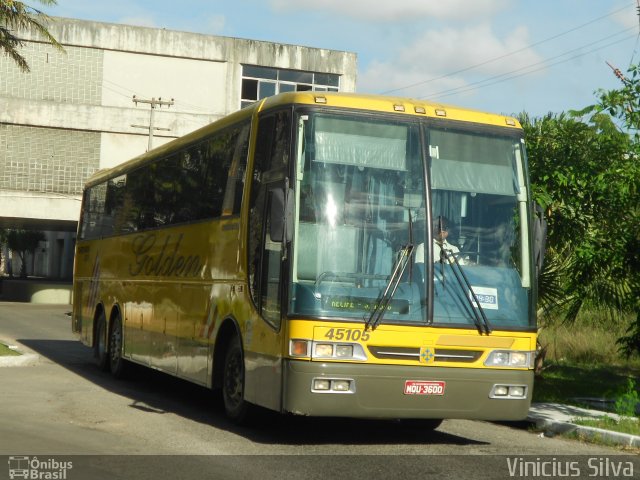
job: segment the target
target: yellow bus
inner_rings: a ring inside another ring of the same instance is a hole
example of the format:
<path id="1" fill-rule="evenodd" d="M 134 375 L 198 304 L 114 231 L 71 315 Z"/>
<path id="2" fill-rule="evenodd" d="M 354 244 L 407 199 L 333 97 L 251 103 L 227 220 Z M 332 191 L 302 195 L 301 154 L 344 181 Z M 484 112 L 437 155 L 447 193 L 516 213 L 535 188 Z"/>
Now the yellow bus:
<path id="1" fill-rule="evenodd" d="M 531 399 L 536 346 L 534 229 L 522 130 L 514 118 L 402 98 L 323 92 L 296 92 L 269 97 L 194 132 L 90 178 L 84 192 L 76 249 L 72 325 L 84 344 L 93 347 L 98 365 L 118 376 L 131 361 L 221 391 L 227 416 L 241 423 L 257 406 L 298 415 L 406 419 L 422 419 L 434 429 L 445 418 L 509 420 L 526 418 Z"/>

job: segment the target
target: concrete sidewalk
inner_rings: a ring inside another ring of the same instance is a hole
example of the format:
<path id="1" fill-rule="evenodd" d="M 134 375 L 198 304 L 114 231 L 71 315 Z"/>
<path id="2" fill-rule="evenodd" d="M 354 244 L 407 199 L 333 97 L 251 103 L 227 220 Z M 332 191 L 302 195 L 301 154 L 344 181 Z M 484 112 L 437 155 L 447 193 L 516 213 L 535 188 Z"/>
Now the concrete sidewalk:
<path id="1" fill-rule="evenodd" d="M 36 366 L 39 362 L 40 356 L 34 352 L 31 351 L 24 346 L 19 344 L 15 340 L 11 340 L 6 338 L 0 337 L 0 343 L 19 353 L 19 355 L 4 356 L 0 356 L 0 368 L 6 367 Z"/>
<path id="2" fill-rule="evenodd" d="M 614 419 L 619 420 L 620 416 L 616 414 L 607 412 L 554 403 L 533 403 L 530 409 L 527 420 L 535 424 L 538 429 L 543 430 L 545 434 L 550 436 L 560 433 L 574 432 L 583 437 L 597 439 L 612 444 L 624 446 L 640 447 L 640 436 L 622 433 L 587 426 L 577 425 L 573 422 L 577 419 L 597 419 L 607 416 Z"/>

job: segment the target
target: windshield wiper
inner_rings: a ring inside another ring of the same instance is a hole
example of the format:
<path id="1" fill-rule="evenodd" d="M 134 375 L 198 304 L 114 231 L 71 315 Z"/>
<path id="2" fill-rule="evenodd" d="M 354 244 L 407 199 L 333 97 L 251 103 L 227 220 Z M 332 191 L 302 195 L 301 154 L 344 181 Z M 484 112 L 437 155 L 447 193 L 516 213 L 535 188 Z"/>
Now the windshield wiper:
<path id="1" fill-rule="evenodd" d="M 487 317 L 482 307 L 476 294 L 473 290 L 469 281 L 456 256 L 442 246 L 441 249 L 441 257 L 449 263 L 452 267 L 452 271 L 463 293 L 466 288 L 470 292 L 470 296 L 462 295 L 466 300 L 470 306 L 474 322 L 480 334 L 491 334 L 491 328 Z M 444 268 L 442 273 L 444 281 Z"/>
<path id="2" fill-rule="evenodd" d="M 414 249 L 414 245 L 410 243 L 400 249 L 398 258 L 394 266 L 393 271 L 385 288 L 382 294 L 378 299 L 371 314 L 365 324 L 365 330 L 369 329 L 373 330 L 382 322 L 384 315 L 388 308 L 396 292 L 401 279 L 410 261 Z"/>

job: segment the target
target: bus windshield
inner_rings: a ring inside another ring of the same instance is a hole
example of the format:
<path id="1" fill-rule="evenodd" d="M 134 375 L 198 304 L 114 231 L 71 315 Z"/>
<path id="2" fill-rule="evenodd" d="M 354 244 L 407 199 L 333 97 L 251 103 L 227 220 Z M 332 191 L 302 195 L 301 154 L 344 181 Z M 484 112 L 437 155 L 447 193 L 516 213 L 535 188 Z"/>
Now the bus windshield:
<path id="1" fill-rule="evenodd" d="M 529 312 L 531 281 L 528 229 L 527 191 L 524 178 L 522 145 L 519 139 L 472 132 L 431 130 L 429 134 L 429 149 L 431 160 L 432 219 L 434 275 L 434 324 L 469 323 L 474 319 L 474 310 L 480 310 L 493 328 L 510 327 L 529 328 Z M 456 269 L 465 275 L 464 281 L 459 281 Z M 469 291 L 470 287 L 476 295 L 474 299 Z"/>
<path id="2" fill-rule="evenodd" d="M 529 273 L 521 267 L 528 250 L 521 247 L 523 210 L 518 199 L 526 198 L 519 140 L 453 131 L 428 130 L 428 146 L 422 144 L 419 123 L 367 116 L 316 113 L 301 116 L 299 122 L 295 191 L 296 211 L 290 293 L 290 314 L 369 321 L 380 302 L 403 255 L 410 250 L 409 259 L 400 276 L 397 270 L 392 297 L 385 299 L 383 322 L 393 324 L 454 324 L 475 327 L 473 309 L 482 308 L 491 322 L 497 325 L 526 327 L 528 323 Z M 471 302 L 469 288 L 456 279 L 454 269 L 456 261 L 468 278 L 481 307 Z M 431 177 L 431 212 L 427 211 L 427 180 Z M 451 232 L 444 243 L 436 233 L 438 226 Z M 433 241 L 427 241 L 427 222 L 431 222 Z M 424 267 L 428 257 L 435 262 L 431 268 Z M 433 282 L 427 280 L 430 271 L 434 275 Z M 425 166 L 431 164 L 429 178 Z"/>

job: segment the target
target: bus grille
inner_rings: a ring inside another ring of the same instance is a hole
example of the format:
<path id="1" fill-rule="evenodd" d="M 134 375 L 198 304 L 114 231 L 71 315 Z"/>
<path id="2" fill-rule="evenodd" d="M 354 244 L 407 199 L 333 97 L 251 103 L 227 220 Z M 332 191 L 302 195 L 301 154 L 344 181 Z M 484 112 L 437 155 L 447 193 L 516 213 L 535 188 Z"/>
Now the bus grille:
<path id="1" fill-rule="evenodd" d="M 413 360 L 419 363 L 420 357 L 420 348 L 402 347 L 368 346 L 368 349 L 375 358 L 382 359 L 405 360 Z M 440 348 L 435 348 L 435 361 L 440 362 L 472 363 L 478 360 L 484 352 L 480 350 L 444 349 Z"/>

